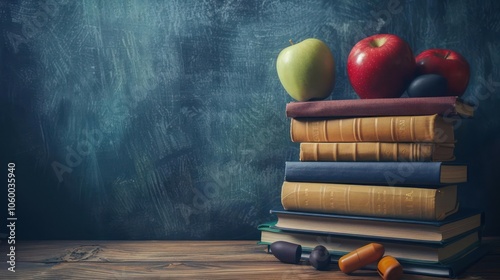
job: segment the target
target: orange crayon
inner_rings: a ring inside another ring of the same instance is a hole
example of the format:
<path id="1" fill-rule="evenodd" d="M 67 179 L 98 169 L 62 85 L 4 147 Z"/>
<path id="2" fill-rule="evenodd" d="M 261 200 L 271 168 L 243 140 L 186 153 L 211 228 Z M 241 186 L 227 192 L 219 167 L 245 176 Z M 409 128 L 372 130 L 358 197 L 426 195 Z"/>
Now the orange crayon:
<path id="1" fill-rule="evenodd" d="M 381 259 L 385 252 L 383 245 L 376 243 L 370 243 L 351 252 L 341 257 L 338 262 L 341 271 L 347 274 L 352 272 L 365 266 L 371 263 L 373 263 Z"/>
<path id="2" fill-rule="evenodd" d="M 377 270 L 380 276 L 385 280 L 400 280 L 403 274 L 403 269 L 401 265 L 394 257 L 390 256 L 385 256 L 378 262 L 377 269 Z"/>

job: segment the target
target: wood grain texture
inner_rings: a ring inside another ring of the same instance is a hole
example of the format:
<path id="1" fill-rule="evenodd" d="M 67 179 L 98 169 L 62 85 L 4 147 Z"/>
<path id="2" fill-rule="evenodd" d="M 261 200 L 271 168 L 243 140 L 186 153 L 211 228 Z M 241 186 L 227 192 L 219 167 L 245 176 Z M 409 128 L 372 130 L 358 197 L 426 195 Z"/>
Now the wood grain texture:
<path id="1" fill-rule="evenodd" d="M 194 279 L 316 279 L 320 277 L 328 277 L 332 279 L 381 279 L 376 272 L 362 270 L 349 275 L 344 274 L 332 263 L 330 271 L 317 271 L 304 262 L 298 265 L 281 264 L 273 255 L 266 253 L 265 246 L 256 245 L 256 241 L 21 241 L 16 247 L 16 273 L 6 273 L 6 257 L 3 253 L 0 258 L 3 270 L 0 275 L 7 275 L 9 279 L 157 279 L 189 278 Z M 491 252 L 462 275 L 458 279 L 499 279 L 500 271 L 496 266 L 500 260 L 500 238 L 484 240 L 492 247 Z M 405 275 L 404 279 L 443 279 L 423 276 Z M 0 252 L 5 252 L 7 243 L 0 244 Z"/>
<path id="2" fill-rule="evenodd" d="M 500 159 L 500 100 L 499 95 L 500 1 L 485 0 L 478 4 L 465 0 L 423 1 L 376 0 L 359 2 L 350 0 L 268 1 L 227 0 L 62 1 L 11 0 L 0 2 L 0 130 L 5 136 L 0 138 L 0 167 L 13 160 L 18 167 L 18 217 L 20 222 L 17 237 L 29 239 L 258 239 L 257 225 L 270 219 L 268 211 L 280 205 L 279 193 L 285 160 L 298 160 L 298 145 L 289 141 L 289 123 L 285 115 L 285 105 L 292 100 L 283 89 L 276 74 L 276 56 L 291 40 L 298 42 L 311 37 L 321 39 L 332 49 L 337 69 L 337 80 L 331 99 L 356 99 L 345 70 L 347 57 L 354 44 L 364 37 L 378 33 L 394 33 L 408 41 L 415 54 L 429 48 L 449 48 L 459 51 L 469 60 L 472 72 L 465 99 L 477 105 L 474 120 L 462 122 L 457 132 L 456 160 L 470 164 L 470 182 L 463 188 L 461 205 L 486 210 L 485 234 L 500 234 L 498 194 Z M 5 208 L 0 208 L 0 220 L 5 220 Z M 0 199 L 5 202 L 5 187 Z"/>

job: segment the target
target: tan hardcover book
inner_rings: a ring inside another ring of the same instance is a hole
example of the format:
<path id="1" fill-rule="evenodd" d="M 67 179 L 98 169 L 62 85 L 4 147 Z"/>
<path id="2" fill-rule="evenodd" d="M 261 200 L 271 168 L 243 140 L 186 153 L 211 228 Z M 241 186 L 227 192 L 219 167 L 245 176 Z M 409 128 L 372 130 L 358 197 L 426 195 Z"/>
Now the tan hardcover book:
<path id="1" fill-rule="evenodd" d="M 408 219 L 433 220 L 442 220 L 458 210 L 457 185 L 449 185 L 436 188 L 410 187 L 378 186 L 326 183 L 292 182 L 285 181 L 282 186 L 281 201 L 285 210 L 352 215 L 386 217 Z"/>
<path id="2" fill-rule="evenodd" d="M 369 117 L 334 119 L 300 119 L 292 118 L 290 132 L 292 141 L 295 142 L 423 142 L 446 143 L 454 143 L 454 137 L 453 124 L 445 120 L 440 115 L 427 115 L 425 116 L 403 116 L 381 117 Z"/>
<path id="3" fill-rule="evenodd" d="M 455 159 L 454 152 L 454 144 L 449 144 L 445 143 L 441 144 L 437 143 L 401 143 L 379 142 L 353 142 L 345 143 L 341 142 L 329 143 L 318 143 L 304 142 L 300 144 L 300 161 L 397 161 L 451 161 Z"/>

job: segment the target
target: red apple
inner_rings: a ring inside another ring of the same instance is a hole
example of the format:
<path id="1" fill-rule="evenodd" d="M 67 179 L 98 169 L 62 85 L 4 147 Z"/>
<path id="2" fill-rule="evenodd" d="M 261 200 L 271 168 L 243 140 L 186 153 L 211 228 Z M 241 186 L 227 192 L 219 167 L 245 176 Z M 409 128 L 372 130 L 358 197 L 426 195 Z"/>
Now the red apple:
<path id="1" fill-rule="evenodd" d="M 408 43 L 396 35 L 388 34 L 377 34 L 361 40 L 353 47 L 348 57 L 347 64 L 347 72 L 349 80 L 355 92 L 362 98 L 393 98 L 400 97 L 414 77 L 415 69 L 415 59 L 412 51 Z"/>
<path id="2" fill-rule="evenodd" d="M 446 49 L 428 49 L 416 56 L 417 71 L 417 75 L 430 74 L 437 74 L 443 76 L 447 81 L 447 90 L 446 95 L 455 96 L 462 96 L 467 88 L 470 76 L 470 67 L 468 62 L 462 55 L 455 51 Z"/>

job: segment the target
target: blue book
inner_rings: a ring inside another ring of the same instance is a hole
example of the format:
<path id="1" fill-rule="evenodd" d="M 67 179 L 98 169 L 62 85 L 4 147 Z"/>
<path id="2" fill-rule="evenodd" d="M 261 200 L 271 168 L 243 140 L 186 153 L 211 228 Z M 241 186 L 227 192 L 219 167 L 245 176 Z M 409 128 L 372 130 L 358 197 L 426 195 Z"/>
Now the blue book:
<path id="1" fill-rule="evenodd" d="M 466 271 L 470 267 L 477 262 L 488 253 L 489 250 L 487 244 L 480 244 L 478 247 L 474 248 L 470 251 L 460 254 L 456 257 L 443 262 L 434 264 L 430 263 L 425 263 L 406 261 L 401 261 L 404 273 L 422 275 L 455 278 Z"/>
<path id="2" fill-rule="evenodd" d="M 269 245 L 277 241 L 285 241 L 301 245 L 303 252 L 309 252 L 318 245 L 323 245 L 329 251 L 332 256 L 342 256 L 372 242 L 378 243 L 384 246 L 386 255 L 391 255 L 400 261 L 430 263 L 435 264 L 453 260 L 477 247 L 481 244 L 481 229 L 479 229 L 459 235 L 444 242 L 419 242 L 376 238 L 374 237 L 358 237 L 329 234 L 312 233 L 307 231 L 287 231 L 275 228 L 272 222 L 258 225 L 258 229 L 261 233 L 261 238 L 258 244 Z"/>
<path id="3" fill-rule="evenodd" d="M 437 221 L 362 216 L 334 214 L 328 214 L 313 212 L 289 211 L 281 208 L 270 210 L 270 213 L 276 215 L 277 219 L 276 223 L 270 227 L 286 231 L 304 231 L 312 233 L 325 234 L 333 234 L 341 236 L 366 237 L 395 240 L 400 240 L 418 242 L 431 242 L 442 243 L 450 240 L 462 234 L 476 230 L 484 225 L 484 212 L 479 209 L 461 208 L 458 212 L 447 217 L 443 220 Z"/>
<path id="4" fill-rule="evenodd" d="M 397 259 L 402 264 L 404 274 L 424 275 L 428 276 L 441 277 L 456 278 L 466 271 L 475 263 L 489 253 L 488 244 L 480 244 L 473 247 L 458 254 L 453 258 L 440 262 L 423 262 L 416 260 Z M 339 255 L 331 252 L 331 266 L 335 267 L 338 261 L 342 255 Z M 310 250 L 303 250 L 301 257 L 302 261 L 306 262 L 309 260 Z M 377 264 L 371 264 L 362 268 L 369 270 L 377 270 Z M 263 242 L 258 243 L 267 246 L 268 253 L 272 253 L 270 249 L 270 244 Z M 351 275 L 356 277 L 356 271 Z M 362 276 L 363 274 L 357 275 Z"/>
<path id="5" fill-rule="evenodd" d="M 467 181 L 467 165 L 445 164 L 441 162 L 292 162 L 290 161 L 285 163 L 285 181 L 294 182 L 313 182 L 355 184 L 367 184 L 397 186 L 411 185 L 420 187 L 462 183 Z"/>
<path id="6" fill-rule="evenodd" d="M 468 270 L 473 264 L 477 262 L 489 252 L 487 244 L 480 244 L 479 246 L 475 247 L 468 251 L 463 252 L 456 257 L 443 262 L 432 263 L 404 260 L 398 260 L 401 264 L 403 268 L 403 272 L 406 274 L 425 275 L 427 276 L 442 277 L 455 278 Z M 377 270 L 376 264 L 370 264 L 363 269 Z M 304 252 L 301 257 L 305 260 L 309 259 L 310 252 Z M 337 263 L 340 256 L 332 255 L 332 262 Z M 354 272 L 352 275 L 357 276 Z"/>

